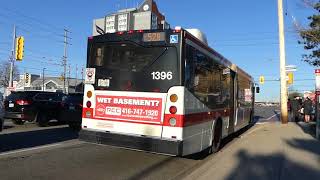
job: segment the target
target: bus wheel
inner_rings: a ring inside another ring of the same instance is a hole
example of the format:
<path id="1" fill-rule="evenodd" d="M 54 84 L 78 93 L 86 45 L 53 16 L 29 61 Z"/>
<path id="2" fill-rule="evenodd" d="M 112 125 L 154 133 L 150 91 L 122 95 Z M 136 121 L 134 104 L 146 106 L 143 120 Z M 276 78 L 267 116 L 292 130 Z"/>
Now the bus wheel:
<path id="1" fill-rule="evenodd" d="M 212 145 L 210 149 L 211 152 L 209 153 L 215 153 L 219 151 L 221 145 L 222 135 L 222 124 L 220 120 L 218 120 L 217 123 L 214 128 L 213 136 L 212 141 Z"/>

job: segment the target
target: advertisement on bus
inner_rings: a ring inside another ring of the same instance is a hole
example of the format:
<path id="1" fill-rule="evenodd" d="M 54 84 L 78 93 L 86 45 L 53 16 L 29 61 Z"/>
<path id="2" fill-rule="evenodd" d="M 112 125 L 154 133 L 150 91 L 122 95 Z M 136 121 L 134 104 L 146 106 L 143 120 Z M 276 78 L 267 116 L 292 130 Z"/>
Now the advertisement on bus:
<path id="1" fill-rule="evenodd" d="M 162 98 L 140 97 L 119 96 L 97 95 L 96 98 L 96 106 L 94 114 L 96 118 L 102 119 L 115 120 L 138 121 L 142 121 L 154 123 L 161 123 L 162 108 L 163 102 Z"/>

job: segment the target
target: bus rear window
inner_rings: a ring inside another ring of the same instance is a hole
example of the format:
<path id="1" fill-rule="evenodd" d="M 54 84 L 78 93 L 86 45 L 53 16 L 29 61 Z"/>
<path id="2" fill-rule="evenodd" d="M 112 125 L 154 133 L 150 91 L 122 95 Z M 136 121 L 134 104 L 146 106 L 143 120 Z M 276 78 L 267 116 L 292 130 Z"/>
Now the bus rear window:
<path id="1" fill-rule="evenodd" d="M 88 67 L 96 69 L 94 88 L 101 90 L 124 91 L 153 92 L 167 92 L 170 87 L 180 85 L 179 60 L 178 52 L 176 46 L 144 46 L 131 42 L 122 42 L 114 43 L 107 42 L 101 43 L 93 44 L 90 50 L 90 55 L 88 61 Z"/>
<path id="2" fill-rule="evenodd" d="M 90 64 L 96 67 L 106 67 L 109 69 L 117 69 L 121 70 L 128 71 L 138 72 L 151 65 L 162 55 L 166 52 L 167 48 L 165 47 L 144 47 L 136 44 L 128 43 L 115 43 L 113 44 L 97 44 L 93 49 L 91 56 L 91 60 Z"/>

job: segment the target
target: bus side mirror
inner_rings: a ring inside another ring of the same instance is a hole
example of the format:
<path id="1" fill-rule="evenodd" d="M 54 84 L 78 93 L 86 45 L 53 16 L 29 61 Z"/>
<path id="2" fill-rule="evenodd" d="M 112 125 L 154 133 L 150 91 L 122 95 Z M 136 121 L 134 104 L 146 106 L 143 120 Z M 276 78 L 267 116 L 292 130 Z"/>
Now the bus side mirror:
<path id="1" fill-rule="evenodd" d="M 260 87 L 256 87 L 256 93 L 259 94 L 260 92 Z"/>

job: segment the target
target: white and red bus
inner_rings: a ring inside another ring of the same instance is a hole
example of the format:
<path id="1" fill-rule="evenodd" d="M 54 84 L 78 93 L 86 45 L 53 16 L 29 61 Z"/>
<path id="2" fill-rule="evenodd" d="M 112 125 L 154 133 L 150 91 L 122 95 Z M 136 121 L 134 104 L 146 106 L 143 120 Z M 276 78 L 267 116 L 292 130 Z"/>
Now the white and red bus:
<path id="1" fill-rule="evenodd" d="M 248 125 L 253 117 L 254 91 L 254 83 L 252 77 L 211 48 L 204 42 L 200 40 L 186 30 L 182 29 L 175 30 L 156 30 L 119 32 L 90 37 L 88 41 L 88 55 L 84 93 L 82 121 L 82 129 L 79 136 L 80 140 L 96 143 L 173 155 L 183 156 L 206 150 L 210 153 L 218 150 L 222 139 Z"/>

